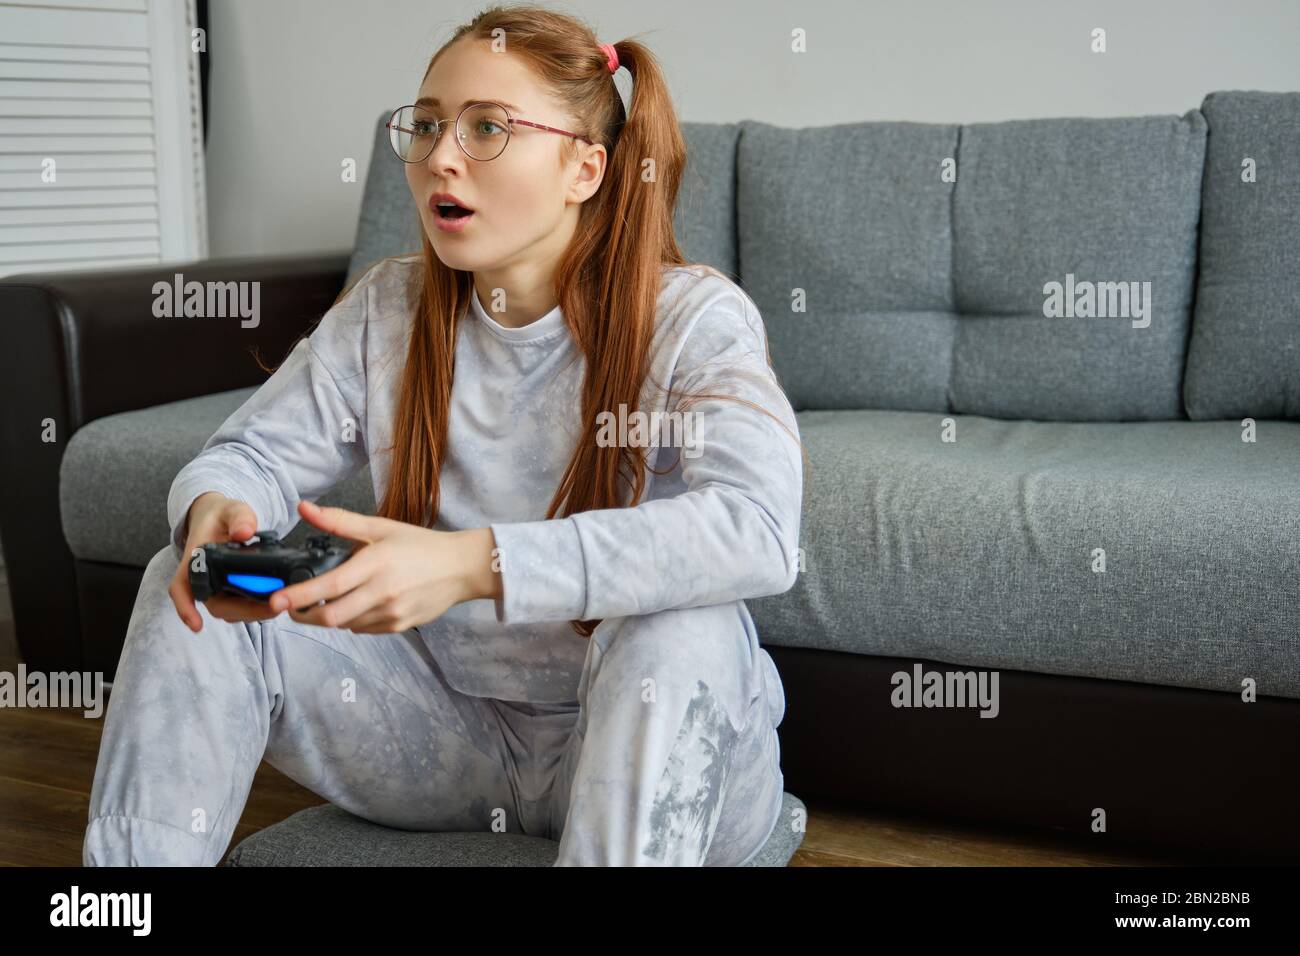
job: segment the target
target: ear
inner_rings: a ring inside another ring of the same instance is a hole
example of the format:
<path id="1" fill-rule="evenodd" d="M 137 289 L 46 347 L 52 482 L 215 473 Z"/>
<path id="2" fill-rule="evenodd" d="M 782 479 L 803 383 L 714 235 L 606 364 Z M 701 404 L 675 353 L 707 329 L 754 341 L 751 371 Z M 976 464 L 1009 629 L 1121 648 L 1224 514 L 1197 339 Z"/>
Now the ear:
<path id="1" fill-rule="evenodd" d="M 608 155 L 605 147 L 600 144 L 591 145 L 579 144 L 581 151 L 575 171 L 569 187 L 569 198 L 575 202 L 584 202 L 597 192 L 603 180 L 607 166 Z"/>

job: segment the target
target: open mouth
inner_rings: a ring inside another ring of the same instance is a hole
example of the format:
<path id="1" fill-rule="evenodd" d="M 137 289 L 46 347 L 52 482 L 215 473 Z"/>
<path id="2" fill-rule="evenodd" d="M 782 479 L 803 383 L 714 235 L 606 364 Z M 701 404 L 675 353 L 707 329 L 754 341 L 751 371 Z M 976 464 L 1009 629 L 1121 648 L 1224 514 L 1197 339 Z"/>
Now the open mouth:
<path id="1" fill-rule="evenodd" d="M 473 214 L 471 210 L 452 203 L 439 203 L 434 206 L 436 215 L 440 218 L 447 219 L 460 219 L 465 218 Z"/>

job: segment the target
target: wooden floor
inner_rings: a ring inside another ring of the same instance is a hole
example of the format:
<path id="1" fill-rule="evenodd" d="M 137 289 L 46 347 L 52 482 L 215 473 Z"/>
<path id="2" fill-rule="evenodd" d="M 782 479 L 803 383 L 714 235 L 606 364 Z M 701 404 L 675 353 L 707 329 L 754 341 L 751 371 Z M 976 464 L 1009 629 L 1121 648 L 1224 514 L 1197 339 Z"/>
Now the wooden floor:
<path id="1" fill-rule="evenodd" d="M 104 718 L 85 718 L 80 710 L 41 708 L 0 708 L 0 866 L 79 866 L 90 791 Z M 790 862 L 792 866 L 1035 866 L 1176 865 L 1191 861 L 1175 855 L 1143 856 L 1101 852 L 1078 841 L 1039 833 L 993 829 L 931 819 L 913 818 L 805 798 L 809 812 L 808 827 L 801 849 Z M 231 845 L 301 809 L 325 802 L 263 762 Z M 16 659 L 0 657 L 0 670 L 16 672 Z"/>

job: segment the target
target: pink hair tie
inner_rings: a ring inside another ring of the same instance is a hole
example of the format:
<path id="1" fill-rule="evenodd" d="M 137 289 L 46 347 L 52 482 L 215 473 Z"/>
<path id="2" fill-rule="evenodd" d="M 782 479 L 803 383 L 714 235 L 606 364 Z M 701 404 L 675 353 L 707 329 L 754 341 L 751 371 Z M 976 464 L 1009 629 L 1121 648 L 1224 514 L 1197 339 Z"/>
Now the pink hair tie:
<path id="1" fill-rule="evenodd" d="M 599 45 L 601 50 L 607 55 L 607 66 L 610 73 L 615 73 L 619 66 L 618 56 L 614 44 L 604 43 Z"/>

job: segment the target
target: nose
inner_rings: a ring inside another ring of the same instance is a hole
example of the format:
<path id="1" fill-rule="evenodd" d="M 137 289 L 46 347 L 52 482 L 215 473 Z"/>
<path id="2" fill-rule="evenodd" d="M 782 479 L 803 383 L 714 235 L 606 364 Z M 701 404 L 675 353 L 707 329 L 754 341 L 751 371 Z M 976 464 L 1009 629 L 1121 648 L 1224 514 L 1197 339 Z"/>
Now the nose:
<path id="1" fill-rule="evenodd" d="M 467 158 L 456 141 L 455 120 L 449 120 L 443 122 L 436 142 L 426 161 L 429 172 L 435 175 L 450 169 L 462 168 Z"/>

